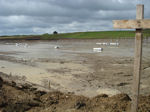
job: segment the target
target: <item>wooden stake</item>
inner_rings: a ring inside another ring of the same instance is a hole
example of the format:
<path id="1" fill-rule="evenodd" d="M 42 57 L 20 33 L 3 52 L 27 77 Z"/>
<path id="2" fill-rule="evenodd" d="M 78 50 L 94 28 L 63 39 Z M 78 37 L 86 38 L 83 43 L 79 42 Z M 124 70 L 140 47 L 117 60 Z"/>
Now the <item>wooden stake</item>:
<path id="1" fill-rule="evenodd" d="M 135 52 L 134 63 L 134 67 L 133 84 L 133 88 L 132 90 L 133 94 L 132 103 L 131 112 L 137 112 L 138 110 L 138 99 L 140 91 L 140 82 L 141 70 L 142 54 L 142 41 L 143 37 L 142 32 L 143 29 L 150 29 L 150 20 L 144 20 L 144 5 L 137 5 L 136 20 L 116 20 L 112 21 L 114 22 L 114 28 L 132 29 L 134 28 L 136 29 L 135 46 Z"/>
<path id="2" fill-rule="evenodd" d="M 138 110 L 138 104 L 140 89 L 140 83 L 141 69 L 142 53 L 142 41 L 143 37 L 142 33 L 142 29 L 136 29 L 135 45 L 135 51 L 134 64 L 134 68 L 133 83 L 133 94 L 132 103 L 131 112 L 137 112 Z M 136 19 L 139 20 L 145 19 L 144 18 L 144 5 L 137 5 L 137 15 Z"/>

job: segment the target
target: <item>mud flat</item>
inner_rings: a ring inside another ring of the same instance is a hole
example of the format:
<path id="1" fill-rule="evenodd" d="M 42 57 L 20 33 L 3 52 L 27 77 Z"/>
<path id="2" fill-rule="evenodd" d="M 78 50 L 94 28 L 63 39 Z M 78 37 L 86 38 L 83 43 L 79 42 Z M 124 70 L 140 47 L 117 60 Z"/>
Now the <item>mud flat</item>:
<path id="1" fill-rule="evenodd" d="M 125 93 L 131 96 L 132 75 L 133 69 L 134 39 L 122 39 L 118 40 L 110 39 L 94 39 L 92 40 L 69 40 L 47 41 L 14 41 L 16 42 L 10 41 L 4 41 L 0 43 L 0 71 L 9 75 L 23 77 L 26 81 L 40 86 L 44 88 L 49 91 L 54 90 L 60 91 L 64 93 L 69 93 L 67 92 L 73 93 L 76 95 L 82 95 L 86 97 L 90 97 L 92 98 L 100 94 L 106 94 L 109 96 L 111 96 L 122 93 Z M 144 41 L 143 60 L 143 64 L 142 68 L 143 70 L 141 84 L 141 94 L 145 95 L 149 95 L 150 91 L 150 74 L 149 76 L 150 70 L 150 43 L 149 39 Z M 97 45 L 96 42 L 119 42 L 119 46 L 109 46 Z M 100 47 L 104 49 L 102 53 L 93 52 L 93 48 Z M 59 49 L 54 48 L 59 45 Z"/>

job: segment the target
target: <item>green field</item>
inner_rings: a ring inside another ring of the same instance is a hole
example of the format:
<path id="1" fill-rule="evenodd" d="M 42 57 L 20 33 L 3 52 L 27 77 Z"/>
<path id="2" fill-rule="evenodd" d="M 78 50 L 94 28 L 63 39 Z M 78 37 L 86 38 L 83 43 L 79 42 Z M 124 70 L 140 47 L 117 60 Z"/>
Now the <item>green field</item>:
<path id="1" fill-rule="evenodd" d="M 28 40 L 33 39 L 33 40 L 38 39 L 44 40 L 55 39 L 112 39 L 127 38 L 131 38 L 135 37 L 135 31 L 100 31 L 98 32 L 83 32 L 67 33 L 55 34 L 51 34 L 35 35 L 24 35 L 8 36 L 1 36 L 0 39 L 11 39 L 9 40 L 18 39 L 28 39 L 26 40 L 30 39 Z M 150 30 L 144 30 L 143 33 L 144 33 L 144 37 L 150 37 Z"/>

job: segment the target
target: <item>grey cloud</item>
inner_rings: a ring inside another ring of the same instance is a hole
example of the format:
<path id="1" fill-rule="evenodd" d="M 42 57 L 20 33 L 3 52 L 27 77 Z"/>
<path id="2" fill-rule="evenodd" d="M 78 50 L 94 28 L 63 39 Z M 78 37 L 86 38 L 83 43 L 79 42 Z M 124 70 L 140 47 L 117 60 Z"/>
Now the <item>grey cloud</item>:
<path id="1" fill-rule="evenodd" d="M 113 30 L 112 24 L 112 20 L 117 19 L 134 19 L 136 15 L 136 4 L 139 2 L 143 2 L 145 5 L 145 17 L 149 19 L 150 8 L 149 10 L 150 1 L 148 0 L 141 0 L 143 1 L 137 0 L 0 0 L 0 35 L 13 34 L 34 34 L 51 33 L 55 30 L 59 31 L 60 32 L 65 32 L 86 31 L 90 31 L 97 30 L 95 31 L 104 30 Z"/>
<path id="2" fill-rule="evenodd" d="M 64 7 L 76 9 L 80 9 L 95 10 L 128 10 L 133 9 L 133 2 L 131 2 L 128 0 L 124 1 L 126 0 L 122 1 L 124 0 L 73 0 L 75 1 L 71 0 L 58 0 L 56 1 L 52 0 L 51 2 L 54 4 L 56 4 L 60 6 L 60 7 Z M 126 8 L 128 5 L 128 9 Z"/>

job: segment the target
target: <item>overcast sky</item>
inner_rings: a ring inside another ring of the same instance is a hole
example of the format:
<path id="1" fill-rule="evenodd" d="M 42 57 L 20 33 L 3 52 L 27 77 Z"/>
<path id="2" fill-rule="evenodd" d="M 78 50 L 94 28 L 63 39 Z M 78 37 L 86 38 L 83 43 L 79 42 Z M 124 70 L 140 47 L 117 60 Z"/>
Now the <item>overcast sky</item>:
<path id="1" fill-rule="evenodd" d="M 62 33 L 69 32 L 93 31 L 113 30 L 112 21 L 112 20 L 119 19 L 135 19 L 136 9 L 136 5 L 137 3 L 141 3 L 145 4 L 145 18 L 150 18 L 150 0 L 0 0 L 0 35 L 31 34 L 36 34 L 51 33 L 56 30 L 57 31 Z"/>

